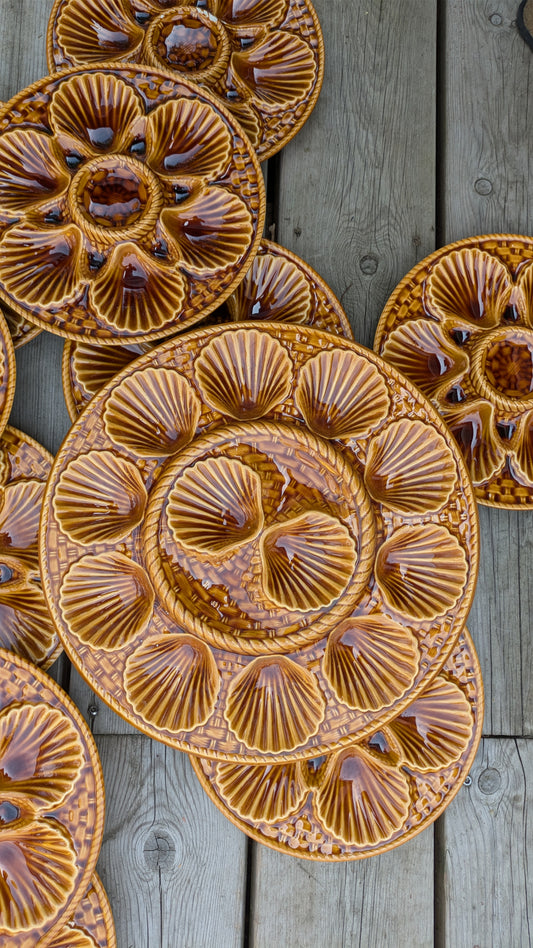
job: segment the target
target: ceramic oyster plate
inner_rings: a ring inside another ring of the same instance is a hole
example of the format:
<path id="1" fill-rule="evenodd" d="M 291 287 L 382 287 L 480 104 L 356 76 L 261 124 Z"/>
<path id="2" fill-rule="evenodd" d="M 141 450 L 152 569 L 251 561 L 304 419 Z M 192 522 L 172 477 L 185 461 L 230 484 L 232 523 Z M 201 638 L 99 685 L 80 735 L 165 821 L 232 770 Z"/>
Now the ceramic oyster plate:
<path id="1" fill-rule="evenodd" d="M 50 471 L 53 458 L 40 444 L 9 425 L 0 439 L 0 647 L 13 651 L 44 669 L 49 668 L 62 649 L 44 598 L 40 577 L 38 549 L 39 522 L 46 481 Z"/>
<path id="2" fill-rule="evenodd" d="M 45 595 L 66 650 L 88 682 L 108 704 L 141 730 L 176 747 L 221 759 L 297 758 L 315 756 L 370 732 L 411 702 L 449 655 L 471 605 L 477 568 L 477 511 L 466 469 L 441 420 L 418 391 L 375 355 L 350 341 L 302 325 L 247 323 L 199 330 L 160 345 L 107 383 L 74 424 L 56 459 L 47 488 L 41 524 L 41 562 Z"/>
<path id="3" fill-rule="evenodd" d="M 111 910 L 107 895 L 99 878 L 95 872 L 92 878 L 91 884 L 86 895 L 80 902 L 72 918 L 54 938 L 48 948 L 116 948 L 116 935 Z"/>
<path id="4" fill-rule="evenodd" d="M 0 306 L 0 310 L 5 318 L 14 347 L 16 349 L 20 348 L 40 334 L 41 330 L 8 307 L 4 304 Z"/>
<path id="5" fill-rule="evenodd" d="M 262 239 L 258 253 L 244 279 L 222 307 L 213 313 L 210 322 L 214 323 L 251 320 L 266 321 L 271 320 L 311 325 L 351 339 L 353 335 L 346 315 L 335 295 L 314 270 L 296 255 L 272 242 Z M 85 343 L 75 343 L 69 340 L 65 342 L 63 354 L 63 392 L 70 417 L 73 422 L 83 407 L 104 384 L 140 354 L 152 348 L 151 343 L 109 348 Z"/>
<path id="6" fill-rule="evenodd" d="M 257 158 L 231 115 L 209 94 L 185 79 L 145 66 L 112 66 L 69 71 L 41 80 L 15 96 L 0 113 L 0 298 L 16 313 L 38 326 L 68 337 L 103 344 L 143 341 L 171 334 L 205 317 L 232 292 L 251 264 L 259 242 L 264 213 L 264 186 Z"/>
<path id="7" fill-rule="evenodd" d="M 15 392 L 16 372 L 14 345 L 6 319 L 0 308 L 0 436 L 6 426 L 11 410 Z"/>
<path id="8" fill-rule="evenodd" d="M 306 121 L 316 102 L 323 79 L 324 47 L 318 19 L 309 0 L 154 0 L 55 0 L 48 28 L 48 61 L 51 70 L 78 65 L 94 66 L 113 59 L 125 62 L 141 62 L 172 71 L 211 90 L 244 127 L 261 161 L 273 155 L 291 139 Z"/>
<path id="9" fill-rule="evenodd" d="M 321 861 L 356 860 L 389 850 L 413 837 L 435 820 L 457 793 L 467 775 L 480 741 L 483 713 L 483 688 L 478 660 L 470 637 L 465 629 L 442 671 L 411 705 L 368 739 L 317 759 L 269 764 L 230 763 L 190 757 L 199 781 L 216 805 L 231 821 L 255 839 L 283 853 Z"/>
<path id="10" fill-rule="evenodd" d="M 73 913 L 90 883 L 102 840 L 104 809 L 103 774 L 93 739 L 79 712 L 69 698 L 46 674 L 17 656 L 0 648 L 0 941 L 12 948 L 30 948 L 49 945 Z"/>
<path id="11" fill-rule="evenodd" d="M 533 504 L 533 238 L 511 235 L 486 235 L 455 242 L 430 255 L 409 272 L 390 297 L 378 324 L 374 349 L 417 384 L 441 414 L 456 439 L 470 473 L 478 501 L 492 507 L 518 508 Z"/>

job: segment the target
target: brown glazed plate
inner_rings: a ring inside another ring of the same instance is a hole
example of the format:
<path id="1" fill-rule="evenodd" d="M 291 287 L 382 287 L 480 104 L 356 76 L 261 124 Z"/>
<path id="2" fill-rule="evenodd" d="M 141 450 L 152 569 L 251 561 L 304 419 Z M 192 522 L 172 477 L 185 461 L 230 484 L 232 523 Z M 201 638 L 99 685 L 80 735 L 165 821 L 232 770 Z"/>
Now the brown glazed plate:
<path id="1" fill-rule="evenodd" d="M 93 738 L 79 712 L 67 695 L 43 672 L 12 653 L 0 650 L 0 942 L 12 948 L 46 948 L 72 915 L 89 886 L 101 845 L 104 819 L 104 794 L 102 770 Z"/>
<path id="2" fill-rule="evenodd" d="M 287 322 L 310 325 L 352 340 L 353 334 L 347 317 L 337 298 L 317 273 L 299 257 L 274 242 L 262 240 L 257 255 L 244 279 L 222 307 L 215 311 L 209 319 L 209 323 L 234 322 L 250 320 Z M 62 373 L 64 397 L 71 420 L 75 420 L 82 409 L 96 392 L 118 372 L 141 354 L 152 348 L 152 343 L 129 346 L 105 347 L 68 340 L 64 344 Z"/>
<path id="3" fill-rule="evenodd" d="M 106 892 L 96 872 L 92 878 L 91 884 L 86 895 L 80 902 L 72 918 L 58 933 L 47 948 L 116 948 L 117 944 L 113 918 Z"/>
<path id="4" fill-rule="evenodd" d="M 249 323 L 204 328 L 159 345 L 105 384 L 73 425 L 55 461 L 47 487 L 39 536 L 44 592 L 63 643 L 73 662 L 104 701 L 138 728 L 178 748 L 223 760 L 304 759 L 347 744 L 354 732 L 364 736 L 405 708 L 441 668 L 462 628 L 472 600 L 478 561 L 477 509 L 465 466 L 441 419 L 415 388 L 373 353 L 346 339 L 301 324 Z"/>
<path id="5" fill-rule="evenodd" d="M 303 858 L 329 862 L 360 859 L 387 851 L 405 842 L 432 823 L 449 804 L 465 780 L 479 744 L 483 715 L 483 689 L 479 662 L 469 634 L 464 630 L 442 671 L 403 712 L 366 740 L 314 759 L 268 764 L 218 762 L 191 756 L 192 764 L 201 784 L 218 808 L 235 824 L 254 839 L 284 853 Z"/>
<path id="6" fill-rule="evenodd" d="M 147 66 L 117 65 L 68 71 L 42 79 L 18 94 L 0 111 L 0 298 L 25 320 L 63 336 L 105 344 L 144 341 L 172 334 L 204 318 L 233 291 L 253 261 L 262 230 L 265 204 L 264 185 L 258 160 L 235 120 L 212 95 L 185 79 Z"/>
<path id="7" fill-rule="evenodd" d="M 40 444 L 9 425 L 0 440 L 0 647 L 16 653 L 46 670 L 51 666 L 61 651 L 61 645 L 45 601 L 40 576 L 38 548 L 39 522 L 46 481 L 54 458 Z"/>
<path id="8" fill-rule="evenodd" d="M 4 430 L 10 415 L 15 392 L 16 376 L 16 366 L 14 345 L 7 321 L 0 308 L 0 435 Z"/>
<path id="9" fill-rule="evenodd" d="M 233 114 L 246 131 L 261 162 L 276 153 L 294 136 L 308 118 L 317 100 L 323 79 L 324 47 L 318 19 L 310 0 L 130 0 L 55 0 L 48 28 L 48 62 L 51 70 L 72 66 L 98 66 L 113 59 L 125 63 L 144 63 L 171 71 L 210 90 Z"/>
<path id="10" fill-rule="evenodd" d="M 531 506 L 533 499 L 533 237 L 497 234 L 471 237 L 443 247 L 417 264 L 392 292 L 378 324 L 374 345 L 375 351 L 411 379 L 434 404 L 455 437 L 471 476 L 477 501 L 490 506 L 515 509 Z"/>

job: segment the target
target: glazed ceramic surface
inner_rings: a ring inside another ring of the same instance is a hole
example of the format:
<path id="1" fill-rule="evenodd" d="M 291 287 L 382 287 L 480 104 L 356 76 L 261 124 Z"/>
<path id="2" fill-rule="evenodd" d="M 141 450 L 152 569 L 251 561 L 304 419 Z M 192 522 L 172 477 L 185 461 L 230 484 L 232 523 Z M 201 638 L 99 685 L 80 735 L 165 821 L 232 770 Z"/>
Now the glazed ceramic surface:
<path id="1" fill-rule="evenodd" d="M 14 652 L 45 669 L 51 666 L 61 650 L 58 634 L 53 625 L 43 593 L 40 577 L 38 550 L 39 522 L 46 481 L 51 468 L 52 456 L 35 441 L 9 425 L 0 440 L 0 647 Z"/>
<path id="2" fill-rule="evenodd" d="M 350 339 L 353 335 L 346 315 L 335 295 L 313 269 L 298 257 L 273 242 L 262 240 L 259 251 L 245 278 L 223 306 L 212 315 L 210 322 L 214 323 L 250 320 L 266 321 L 271 320 L 311 325 Z M 63 355 L 63 388 L 66 403 L 72 422 L 95 393 L 119 371 L 141 354 L 151 348 L 150 344 L 133 346 L 105 347 L 66 341 Z"/>
<path id="3" fill-rule="evenodd" d="M 98 392 L 71 430 L 57 458 L 48 485 L 41 526 L 41 561 L 45 594 L 66 649 L 89 683 L 112 707 L 141 729 L 179 748 L 228 759 L 295 758 L 315 755 L 369 732 L 408 704 L 447 658 L 462 627 L 472 599 L 477 565 L 477 510 L 464 465 L 441 420 L 416 389 L 372 353 L 347 340 L 302 325 L 247 323 L 199 330 L 161 345 L 135 362 Z"/>
<path id="4" fill-rule="evenodd" d="M 264 188 L 259 163 L 232 117 L 209 95 L 190 82 L 147 66 L 119 66 L 70 72 L 43 79 L 14 97 L 0 114 L 0 295 L 12 310 L 39 326 L 69 337 L 104 344 L 143 341 L 174 333 L 206 316 L 231 293 L 252 262 L 261 233 L 264 211 Z"/>
<path id="5" fill-rule="evenodd" d="M 117 942 L 111 910 L 106 893 L 98 876 L 94 874 L 87 894 L 80 902 L 72 918 L 54 938 L 48 948 L 116 948 Z"/>
<path id="6" fill-rule="evenodd" d="M 16 349 L 20 348 L 40 334 L 41 330 L 36 326 L 24 318 L 21 314 L 17 313 L 5 304 L 0 304 L 0 310 L 3 314 L 5 318 L 13 344 Z"/>
<path id="7" fill-rule="evenodd" d="M 14 345 L 6 319 L 0 308 L 0 435 L 4 430 L 10 414 L 15 392 L 16 372 Z"/>
<path id="8" fill-rule="evenodd" d="M 80 714 L 68 697 L 46 674 L 13 654 L 0 649 L 0 941 L 11 948 L 30 948 L 50 945 L 87 891 L 94 870 L 102 839 L 104 812 L 103 776 L 94 741 Z"/>
<path id="9" fill-rule="evenodd" d="M 465 779 L 479 744 L 483 714 L 483 690 L 479 664 L 470 636 L 464 631 L 443 670 L 410 706 L 367 740 L 319 758 L 273 764 L 243 764 L 211 761 L 190 756 L 194 769 L 205 790 L 224 815 L 253 838 L 281 852 L 303 858 L 329 862 L 360 859 L 389 850 L 406 841 L 433 822 L 454 797 Z"/>
<path id="10" fill-rule="evenodd" d="M 170 70 L 211 90 L 235 116 L 245 129 L 261 161 L 276 153 L 301 127 L 314 107 L 322 84 L 324 53 L 322 37 L 316 13 L 308 0 L 159 0 L 56 0 L 50 20 L 48 34 L 48 57 L 50 70 L 84 64 L 94 66 L 113 59 L 125 62 L 141 62 Z"/>
<path id="11" fill-rule="evenodd" d="M 471 475 L 478 501 L 491 506 L 517 508 L 533 504 L 533 239 L 510 235 L 490 235 L 471 238 L 446 246 L 418 264 L 395 289 L 379 321 L 375 341 L 375 351 L 414 381 L 440 412 L 455 437 Z"/>

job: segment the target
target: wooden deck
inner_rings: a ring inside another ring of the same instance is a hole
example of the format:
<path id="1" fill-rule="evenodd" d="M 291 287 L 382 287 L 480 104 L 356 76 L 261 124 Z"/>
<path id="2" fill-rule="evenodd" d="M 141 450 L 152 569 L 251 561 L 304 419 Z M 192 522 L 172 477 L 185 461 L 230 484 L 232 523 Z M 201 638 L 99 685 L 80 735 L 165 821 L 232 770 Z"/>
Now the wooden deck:
<path id="1" fill-rule="evenodd" d="M 332 866 L 296 860 L 249 842 L 203 795 L 186 757 L 132 730 L 95 697 L 74 671 L 62 679 L 93 728 L 104 767 L 107 795 L 106 833 L 98 867 L 113 907 L 119 948 L 226 948 L 248 944 L 256 948 L 340 946 L 436 948 L 518 948 L 532 944 L 533 890 L 533 652 L 533 513 L 481 509 L 481 571 L 469 624 L 480 656 L 486 689 L 484 737 L 468 781 L 439 822 L 396 851 L 362 862 Z M 531 233 L 533 225 L 533 54 L 518 35 L 515 22 L 518 0 L 314 0 L 326 43 L 326 74 L 320 101 L 306 126 L 269 167 L 270 213 L 276 239 L 313 265 L 343 301 L 358 340 L 370 346 L 381 309 L 394 286 L 414 263 L 438 246 L 468 235 L 489 232 Z M 44 334 L 20 351 L 13 422 L 55 452 L 69 426 L 60 383 L 61 339 Z M 0 100 L 46 73 L 45 31 L 52 0 L 0 0 Z"/>

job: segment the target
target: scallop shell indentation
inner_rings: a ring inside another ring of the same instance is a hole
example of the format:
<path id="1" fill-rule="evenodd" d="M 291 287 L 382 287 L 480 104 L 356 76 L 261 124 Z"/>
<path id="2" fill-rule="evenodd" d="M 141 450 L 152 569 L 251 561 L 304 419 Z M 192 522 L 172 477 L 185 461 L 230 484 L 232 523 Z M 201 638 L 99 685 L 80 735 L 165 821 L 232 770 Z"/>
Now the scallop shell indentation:
<path id="1" fill-rule="evenodd" d="M 309 317 L 312 303 L 311 287 L 301 270 L 294 262 L 270 253 L 257 255 L 245 278 L 227 302 L 233 318 L 237 320 L 267 320 L 297 323 L 305 323 Z"/>
<path id="2" fill-rule="evenodd" d="M 10 482 L 0 490 L 0 556 L 4 554 L 15 557 L 34 569 L 38 567 L 38 533 L 42 502 L 45 486 L 43 482 L 31 479 Z"/>
<path id="3" fill-rule="evenodd" d="M 310 429 L 322 437 L 330 439 L 366 436 L 387 417 L 390 401 L 386 384 L 379 371 L 367 358 L 347 350 L 332 349 L 320 353 L 308 360 L 301 371 L 295 394 L 296 403 Z"/>
<path id="4" fill-rule="evenodd" d="M 160 368 L 147 368 L 134 373 L 121 382 L 109 396 L 104 413 L 104 424 L 106 432 L 113 442 L 143 457 L 153 457 L 170 456 L 178 451 L 192 440 L 201 414 L 201 403 L 189 382 L 175 370 Z"/>
<path id="5" fill-rule="evenodd" d="M 451 681 L 437 677 L 407 709 L 387 725 L 400 746 L 405 764 L 419 772 L 434 771 L 448 766 L 461 757 L 471 738 L 474 723 L 471 709 L 466 696 L 460 688 Z"/>
<path id="6" fill-rule="evenodd" d="M 11 794 L 24 796 L 38 809 L 51 810 L 59 806 L 72 789 L 80 773 L 83 760 L 83 749 L 78 732 L 63 711 L 43 703 L 32 705 L 28 704 L 7 709 L 0 716 L 0 799 Z"/>
<path id="7" fill-rule="evenodd" d="M 222 120 L 211 105 L 197 100 L 181 98 L 161 104 L 148 115 L 146 125 L 147 160 L 152 169 L 159 174 L 179 177 L 190 175 L 200 176 L 213 181 L 222 176 L 230 160 L 233 144 L 231 133 Z"/>
<path id="8" fill-rule="evenodd" d="M 208 646 L 197 638 L 186 634 L 164 634 L 149 637 L 127 660 L 124 678 L 127 698 L 142 719 L 161 730 L 173 732 L 189 731 L 206 723 L 214 709 L 220 687 L 220 677 L 215 660 Z"/>
<path id="9" fill-rule="evenodd" d="M 231 62 L 232 74 L 239 86 L 251 95 L 253 99 L 266 108 L 288 107 L 292 104 L 303 101 L 312 89 L 316 78 L 317 66 L 312 49 L 303 39 L 284 31 L 276 31 L 253 45 L 250 49 L 236 52 L 232 56 Z"/>
<path id="10" fill-rule="evenodd" d="M 386 339 L 380 350 L 382 357 L 416 384 L 426 397 L 431 398 L 445 386 L 451 387 L 465 375 L 469 368 L 469 356 L 452 342 L 439 324 L 429 320 L 419 319 L 403 324 L 395 328 Z"/>
<path id="11" fill-rule="evenodd" d="M 445 527 L 437 524 L 425 524 L 413 526 L 402 526 L 387 539 L 378 551 L 375 569 L 376 580 L 385 601 L 392 610 L 409 618 L 421 621 L 436 619 L 455 607 L 464 590 L 468 574 L 468 565 L 465 553 L 455 536 Z"/>
<path id="12" fill-rule="evenodd" d="M 245 669 L 234 677 L 228 690 L 225 715 L 231 729 L 246 746 L 264 753 L 277 753 L 292 750 L 303 744 L 317 732 L 325 713 L 325 698 L 313 673 L 285 656 L 264 656 L 253 660 Z"/>
<path id="13" fill-rule="evenodd" d="M 60 164 L 52 139 L 48 136 L 30 131 L 15 128 L 0 137 L 0 208 L 12 215 L 23 213 L 30 208 L 58 197 L 66 191 L 69 183 L 69 176 L 65 167 Z"/>
<path id="14" fill-rule="evenodd" d="M 57 642 L 57 633 L 49 612 L 41 586 L 28 577 L 20 583 L 20 577 L 13 582 L 0 583 L 0 647 L 12 651 L 36 665 L 44 664 L 52 653 Z M 14 571 L 15 562 L 10 558 L 1 556 L 0 563 Z"/>
<path id="15" fill-rule="evenodd" d="M 328 765 L 321 787 L 316 791 L 315 806 L 320 822 L 333 836 L 349 845 L 363 848 L 372 847 L 384 842 L 400 831 L 408 816 L 410 800 L 408 777 L 400 770 L 383 764 L 361 747 L 353 746 L 333 756 Z"/>
<path id="16" fill-rule="evenodd" d="M 141 474 L 134 464 L 110 451 L 94 451 L 84 455 L 79 455 L 72 460 L 61 474 L 53 498 L 54 513 L 63 531 L 71 540 L 82 544 L 103 543 L 120 540 L 127 536 L 142 520 L 147 500 L 147 494 Z"/>
<path id="17" fill-rule="evenodd" d="M 333 689 L 339 701 L 350 707 L 364 712 L 377 711 L 400 699 L 412 685 L 416 677 L 420 657 L 416 638 L 410 630 L 381 614 L 348 618 L 340 623 L 329 636 L 323 660 L 323 672 Z"/>
<path id="18" fill-rule="evenodd" d="M 18 302 L 28 307 L 58 305 L 76 294 L 80 283 L 80 260 L 81 248 L 80 235 L 77 227 L 70 225 L 42 231 L 27 224 L 22 223 L 9 229 L 0 244 L 0 279 L 8 293 Z"/>
<path id="19" fill-rule="evenodd" d="M 65 55 L 73 64 L 88 65 L 114 60 L 129 59 L 134 51 L 141 45 L 144 35 L 143 29 L 131 18 L 126 16 L 117 0 L 70 0 L 62 9 L 57 19 L 56 27 L 58 43 Z"/>
<path id="20" fill-rule="evenodd" d="M 452 452 L 442 435 L 430 425 L 418 420 L 401 419 L 392 423 L 369 441 L 364 475 L 365 485 L 374 500 L 397 513 L 412 514 L 437 511 L 447 502 L 456 482 L 456 466 Z"/>
<path id="21" fill-rule="evenodd" d="M 73 927 L 68 923 L 58 934 L 54 936 L 53 941 L 49 943 L 48 948 L 101 948 L 89 934 L 77 927 Z"/>
<path id="22" fill-rule="evenodd" d="M 121 151 L 126 149 L 128 135 L 133 141 L 135 125 L 144 115 L 141 98 L 131 86 L 121 78 L 108 72 L 87 73 L 70 76 L 55 91 L 49 106 L 50 122 L 54 132 L 77 150 L 90 155 Z"/>
<path id="23" fill-rule="evenodd" d="M 66 346 L 73 345 L 72 364 L 73 374 L 80 384 L 91 396 L 95 394 L 119 372 L 132 362 L 140 353 L 148 349 L 148 344 L 133 346 L 97 346 L 87 342 L 78 342 L 74 344 L 68 342 Z"/>
<path id="24" fill-rule="evenodd" d="M 505 461 L 505 451 L 496 433 L 494 406 L 482 399 L 474 401 L 469 401 L 443 410 L 443 416 L 449 429 L 456 440 L 474 485 L 480 485 L 491 479 L 502 467 Z"/>
<path id="25" fill-rule="evenodd" d="M 213 408 L 236 419 L 255 419 L 264 416 L 287 397 L 291 388 L 292 364 L 287 352 L 280 342 L 269 334 L 252 329 L 228 331 L 212 339 L 202 351 L 195 364 L 196 379 L 205 401 Z"/>
<path id="26" fill-rule="evenodd" d="M 169 526 L 176 541 L 187 548 L 201 553 L 226 554 L 258 536 L 263 524 L 263 512 L 261 502 L 261 478 L 253 469 L 237 460 L 219 457 L 199 461 L 180 476 L 169 494 L 167 510 Z"/>
<path id="27" fill-rule="evenodd" d="M 271 525 L 261 536 L 261 550 L 263 562 L 263 588 L 268 599 L 280 607 L 304 612 L 327 607 L 340 597 L 346 588 L 355 570 L 357 559 L 356 544 L 345 525 L 334 517 L 320 512 L 309 511 L 284 523 Z"/>
<path id="28" fill-rule="evenodd" d="M 429 311 L 443 319 L 462 320 L 483 328 L 490 328 L 497 325 L 509 301 L 512 289 L 512 281 L 509 271 L 499 259 L 484 251 L 477 248 L 466 248 L 452 251 L 441 258 L 433 267 L 428 275 L 424 289 L 425 305 Z"/>
<path id="29" fill-rule="evenodd" d="M 308 791 L 302 776 L 300 762 L 285 762 L 264 764 L 218 763 L 216 770 L 216 788 L 230 808 L 246 820 L 274 822 L 284 819 L 297 810 L 303 801 Z"/>
<path id="30" fill-rule="evenodd" d="M 60 605 L 64 619 L 72 633 L 83 642 L 93 647 L 108 650 L 119 649 L 146 630 L 152 616 L 154 600 L 154 593 L 147 575 L 143 568 L 122 554 L 114 553 L 85 556 L 73 564 L 63 581 L 60 593 Z"/>

